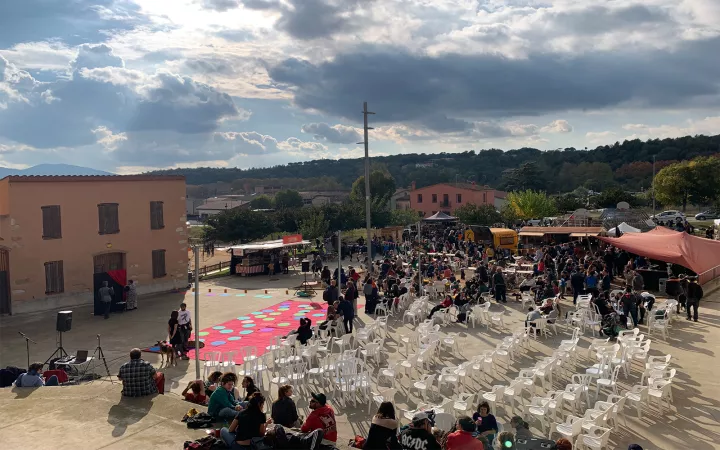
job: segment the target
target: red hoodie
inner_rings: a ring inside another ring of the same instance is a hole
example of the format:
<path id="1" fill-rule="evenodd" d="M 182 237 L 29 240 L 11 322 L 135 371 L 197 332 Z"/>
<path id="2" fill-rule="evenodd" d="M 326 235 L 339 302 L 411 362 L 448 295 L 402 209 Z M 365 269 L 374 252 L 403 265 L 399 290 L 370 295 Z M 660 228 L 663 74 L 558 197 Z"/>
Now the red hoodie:
<path id="1" fill-rule="evenodd" d="M 332 407 L 325 405 L 312 411 L 305 421 L 301 428 L 302 433 L 307 433 L 317 429 L 320 429 L 324 431 L 324 439 L 329 441 L 336 442 L 337 440 L 337 432 L 335 416 Z"/>

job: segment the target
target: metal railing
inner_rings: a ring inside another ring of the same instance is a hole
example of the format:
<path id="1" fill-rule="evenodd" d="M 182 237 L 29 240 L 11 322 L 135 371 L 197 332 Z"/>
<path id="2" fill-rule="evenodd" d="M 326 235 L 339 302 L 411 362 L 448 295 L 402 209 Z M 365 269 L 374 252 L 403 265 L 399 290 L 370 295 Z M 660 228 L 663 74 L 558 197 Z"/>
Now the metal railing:
<path id="1" fill-rule="evenodd" d="M 213 272 L 219 271 L 230 267 L 231 263 L 230 261 L 223 261 L 216 264 L 206 266 L 199 268 L 198 272 L 200 277 L 203 277 Z"/>

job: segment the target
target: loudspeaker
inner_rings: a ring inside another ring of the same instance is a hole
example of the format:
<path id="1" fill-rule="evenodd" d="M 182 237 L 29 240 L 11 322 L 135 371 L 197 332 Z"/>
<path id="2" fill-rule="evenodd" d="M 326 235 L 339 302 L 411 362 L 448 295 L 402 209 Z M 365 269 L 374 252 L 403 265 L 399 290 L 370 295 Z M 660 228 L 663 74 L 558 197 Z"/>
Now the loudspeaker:
<path id="1" fill-rule="evenodd" d="M 61 332 L 67 332 L 71 330 L 72 318 L 72 311 L 60 311 L 57 315 L 56 331 Z"/>
<path id="2" fill-rule="evenodd" d="M 301 271 L 305 273 L 310 272 L 310 261 L 306 259 L 301 262 L 302 268 L 301 266 Z"/>

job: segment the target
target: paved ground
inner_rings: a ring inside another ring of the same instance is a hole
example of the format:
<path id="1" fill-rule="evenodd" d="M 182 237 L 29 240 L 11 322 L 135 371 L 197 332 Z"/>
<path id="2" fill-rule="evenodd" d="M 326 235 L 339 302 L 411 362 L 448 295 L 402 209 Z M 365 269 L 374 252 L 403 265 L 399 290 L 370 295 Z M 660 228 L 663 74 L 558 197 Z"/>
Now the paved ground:
<path id="1" fill-rule="evenodd" d="M 31 445 L 41 448 L 128 448 L 141 441 L 153 448 L 180 448 L 187 436 L 200 436 L 202 432 L 186 430 L 179 420 L 188 405 L 174 399 L 189 381 L 195 378 L 193 361 L 185 361 L 174 367 L 163 369 L 168 379 L 168 395 L 146 401 L 130 402 L 121 400 L 118 386 L 100 382 L 70 388 L 44 389 L 28 393 L 0 392 L 0 434 L 11 449 Z M 718 361 L 714 352 L 720 336 L 720 303 L 704 301 L 702 305 L 700 323 L 676 321 L 667 341 L 657 334 L 652 336 L 654 353 L 672 353 L 678 373 L 673 389 L 675 399 L 672 410 L 660 413 L 656 407 L 646 409 L 642 421 L 637 418 L 633 408 L 626 408 L 627 425 L 621 422 L 620 428 L 612 434 L 609 448 L 625 449 L 629 443 L 639 443 L 646 449 L 720 449 L 720 382 L 717 376 Z M 137 311 L 112 316 L 110 320 L 92 316 L 90 307 L 74 308 L 73 331 L 64 334 L 64 346 L 71 353 L 80 348 L 93 349 L 96 344 L 95 336 L 101 333 L 103 346 L 112 374 L 126 360 L 129 348 L 147 346 L 164 337 L 168 315 L 183 300 L 193 306 L 193 292 L 142 298 Z M 279 276 L 277 281 L 268 281 L 266 277 L 246 278 L 223 277 L 202 284 L 201 291 L 224 289 L 269 289 L 273 298 L 201 296 L 201 329 L 291 298 L 284 291 L 302 281 L 302 276 Z M 0 366 L 25 364 L 25 344 L 17 332 L 21 330 L 39 343 L 31 347 L 31 359 L 44 361 L 55 348 L 55 312 L 0 318 Z M 524 316 L 517 304 L 507 306 L 507 331 L 501 332 L 457 325 L 443 330 L 460 333 L 462 352 L 446 352 L 433 368 L 438 372 L 444 365 L 462 362 L 486 349 L 493 348 L 497 342 L 520 324 Z M 338 413 L 339 430 L 342 442 L 357 434 L 365 434 L 369 426 L 367 405 L 345 406 L 331 400 Z M 515 376 L 520 369 L 531 367 L 537 358 L 550 353 L 559 340 L 569 337 L 561 332 L 560 336 L 532 343 L 530 353 L 517 359 L 509 371 L 500 370 L 500 379 L 491 382 L 498 385 Z M 398 335 L 413 328 L 391 319 L 391 331 L 383 357 L 392 361 L 402 358 L 397 345 Z M 412 383 L 405 377 L 399 381 L 402 387 L 396 399 L 398 408 L 414 408 L 419 401 L 417 391 L 407 389 Z M 628 380 L 621 378 L 621 389 L 640 382 L 638 364 Z M 296 400 L 303 416 L 307 414 L 306 395 L 298 394 Z M 501 409 L 497 420 L 507 423 L 510 414 Z M 578 371 L 583 371 L 591 362 L 581 356 Z M 488 391 L 491 386 L 474 383 L 474 390 Z M 158 355 L 144 354 L 145 358 L 157 365 Z M 448 397 L 455 393 L 445 388 L 441 394 Z M 68 445 L 57 445 L 67 435 Z M 533 422 L 533 431 L 539 434 L 538 424 Z"/>

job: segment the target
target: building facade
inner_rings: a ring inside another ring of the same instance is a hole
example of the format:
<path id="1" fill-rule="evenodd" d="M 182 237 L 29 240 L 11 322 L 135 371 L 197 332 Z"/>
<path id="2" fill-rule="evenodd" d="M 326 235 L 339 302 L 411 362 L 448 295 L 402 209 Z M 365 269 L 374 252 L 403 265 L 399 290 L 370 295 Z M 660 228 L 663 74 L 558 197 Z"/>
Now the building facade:
<path id="1" fill-rule="evenodd" d="M 500 210 L 505 203 L 506 193 L 486 186 L 479 186 L 467 183 L 447 184 L 443 183 L 416 189 L 414 181 L 410 193 L 410 208 L 422 213 L 424 218 L 441 211 L 451 215 L 460 207 L 467 204 L 481 205 L 486 204 L 491 205 Z"/>
<path id="2" fill-rule="evenodd" d="M 187 286 L 188 250 L 185 205 L 185 179 L 181 176 L 10 176 L 0 180 L 0 313 L 9 314 L 48 310 L 93 303 L 99 280 L 110 272 L 114 278 L 136 281 L 138 295 L 174 290 Z"/>

